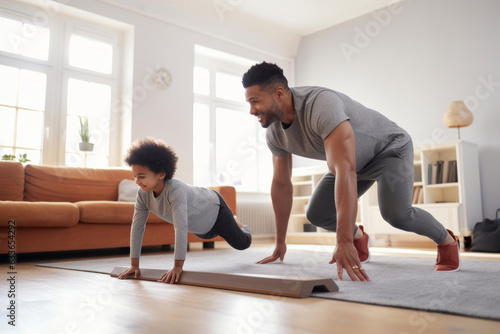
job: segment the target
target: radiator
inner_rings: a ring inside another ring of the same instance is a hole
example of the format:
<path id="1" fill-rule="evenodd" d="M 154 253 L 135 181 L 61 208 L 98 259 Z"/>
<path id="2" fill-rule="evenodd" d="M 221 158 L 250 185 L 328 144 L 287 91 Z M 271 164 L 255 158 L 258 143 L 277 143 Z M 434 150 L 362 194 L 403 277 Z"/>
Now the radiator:
<path id="1" fill-rule="evenodd" d="M 274 213 L 271 202 L 249 202 L 245 201 L 241 202 L 237 202 L 237 213 L 238 221 L 244 225 L 248 225 L 252 233 L 252 238 L 275 238 L 275 224 Z"/>

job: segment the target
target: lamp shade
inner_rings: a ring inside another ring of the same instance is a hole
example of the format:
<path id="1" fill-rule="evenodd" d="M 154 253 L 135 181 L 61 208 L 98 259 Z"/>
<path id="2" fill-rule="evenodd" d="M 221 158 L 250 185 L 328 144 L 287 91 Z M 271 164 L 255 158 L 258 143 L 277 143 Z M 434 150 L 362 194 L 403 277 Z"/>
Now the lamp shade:
<path id="1" fill-rule="evenodd" d="M 463 101 L 453 101 L 450 105 L 443 117 L 444 124 L 450 128 L 464 127 L 468 126 L 472 123 L 473 119 L 473 115 L 467 107 Z"/>

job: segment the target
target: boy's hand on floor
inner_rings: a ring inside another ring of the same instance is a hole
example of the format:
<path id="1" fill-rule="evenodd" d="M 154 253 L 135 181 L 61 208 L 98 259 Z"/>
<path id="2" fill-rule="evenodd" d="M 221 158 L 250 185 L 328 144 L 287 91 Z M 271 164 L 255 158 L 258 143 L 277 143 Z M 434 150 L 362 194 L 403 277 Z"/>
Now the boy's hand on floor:
<path id="1" fill-rule="evenodd" d="M 127 269 L 123 271 L 118 275 L 118 279 L 122 279 L 131 274 L 134 274 L 134 278 L 138 278 L 140 275 L 140 271 L 139 267 L 132 266 Z"/>
<path id="2" fill-rule="evenodd" d="M 174 267 L 173 269 L 163 274 L 159 281 L 158 282 L 168 283 L 173 284 L 178 282 L 180 278 L 182 271 L 182 267 Z"/>

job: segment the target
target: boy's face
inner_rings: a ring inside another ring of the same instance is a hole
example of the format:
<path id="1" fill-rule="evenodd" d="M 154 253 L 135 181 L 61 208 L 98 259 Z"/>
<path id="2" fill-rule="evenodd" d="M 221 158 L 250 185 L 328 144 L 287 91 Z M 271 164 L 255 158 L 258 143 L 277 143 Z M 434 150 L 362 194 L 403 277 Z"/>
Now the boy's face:
<path id="1" fill-rule="evenodd" d="M 131 167 L 132 171 L 136 184 L 140 186 L 142 191 L 147 192 L 153 190 L 156 195 L 160 194 L 163 189 L 164 184 L 165 172 L 155 173 L 147 167 L 142 165 L 132 165 Z"/>

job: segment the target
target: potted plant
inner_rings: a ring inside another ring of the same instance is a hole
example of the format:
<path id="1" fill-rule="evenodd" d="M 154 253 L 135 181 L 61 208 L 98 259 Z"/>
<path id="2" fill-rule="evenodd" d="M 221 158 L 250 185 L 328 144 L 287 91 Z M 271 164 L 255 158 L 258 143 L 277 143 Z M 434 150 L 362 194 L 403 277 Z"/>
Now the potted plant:
<path id="1" fill-rule="evenodd" d="M 5 154 L 2 156 L 2 160 L 5 161 L 14 161 L 16 157 L 14 156 L 16 155 Z"/>
<path id="2" fill-rule="evenodd" d="M 79 133 L 82 141 L 79 145 L 79 149 L 82 151 L 93 151 L 94 145 L 93 143 L 90 143 L 90 136 L 91 138 L 88 122 L 88 116 L 83 117 L 81 116 L 79 117 L 80 121 L 80 128 Z"/>
<path id="3" fill-rule="evenodd" d="M 31 160 L 27 158 L 27 154 L 25 153 L 23 154 L 19 154 L 19 159 L 18 159 L 20 163 L 24 164 L 23 165 L 30 161 L 31 161 Z"/>
<path id="4" fill-rule="evenodd" d="M 23 165 L 30 161 L 32 161 L 31 160 L 27 158 L 27 153 L 23 153 L 25 154 L 19 154 L 19 159 L 18 157 L 19 162 L 23 164 Z M 16 155 L 4 154 L 1 159 L 1 160 L 6 161 L 13 161 L 16 159 Z"/>

